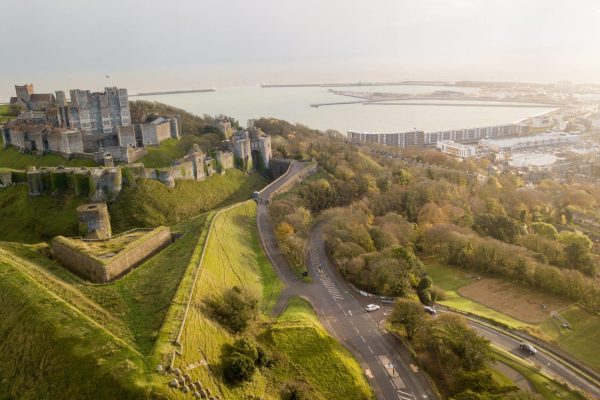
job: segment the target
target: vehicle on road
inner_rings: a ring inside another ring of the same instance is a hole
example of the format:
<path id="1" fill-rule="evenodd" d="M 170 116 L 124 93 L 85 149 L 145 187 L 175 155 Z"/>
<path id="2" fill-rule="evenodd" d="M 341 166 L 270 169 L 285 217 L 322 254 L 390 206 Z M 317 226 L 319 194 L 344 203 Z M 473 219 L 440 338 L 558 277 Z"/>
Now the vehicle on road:
<path id="1" fill-rule="evenodd" d="M 428 306 L 424 306 L 424 311 L 432 315 L 436 315 L 437 313 L 437 312 L 434 307 Z"/>
<path id="2" fill-rule="evenodd" d="M 537 354 L 537 349 L 532 345 L 526 342 L 522 342 L 521 344 L 520 342 L 519 349 L 522 351 L 528 354 L 533 355 Z"/>
<path id="3" fill-rule="evenodd" d="M 372 312 L 376 311 L 380 309 L 380 306 L 375 304 L 368 304 L 365 309 L 366 309 L 367 312 Z"/>

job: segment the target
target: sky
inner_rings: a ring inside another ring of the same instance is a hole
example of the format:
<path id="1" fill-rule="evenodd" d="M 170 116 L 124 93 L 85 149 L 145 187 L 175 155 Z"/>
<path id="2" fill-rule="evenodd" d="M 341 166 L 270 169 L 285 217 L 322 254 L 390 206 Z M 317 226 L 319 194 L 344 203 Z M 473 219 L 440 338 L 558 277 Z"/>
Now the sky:
<path id="1" fill-rule="evenodd" d="M 411 80 L 512 80 L 546 82 L 565 80 L 600 83 L 600 0 L 252 0 L 6 0 L 1 8 L 0 37 L 4 38 L 0 50 L 0 99 L 13 94 L 15 83 L 33 82 L 38 92 L 77 87 L 99 89 L 109 84 L 130 88 L 131 94 L 140 91 L 256 85 L 262 83 L 285 83 Z"/>

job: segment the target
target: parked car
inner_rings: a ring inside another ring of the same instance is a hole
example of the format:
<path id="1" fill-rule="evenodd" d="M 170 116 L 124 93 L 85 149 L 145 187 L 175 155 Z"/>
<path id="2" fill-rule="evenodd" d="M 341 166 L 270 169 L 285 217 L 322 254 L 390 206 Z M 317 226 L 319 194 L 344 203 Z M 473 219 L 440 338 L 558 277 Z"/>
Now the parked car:
<path id="1" fill-rule="evenodd" d="M 531 355 L 533 355 L 537 354 L 537 349 L 532 345 L 526 342 L 522 342 L 521 344 L 520 342 L 519 349 L 522 351 Z"/>
<path id="2" fill-rule="evenodd" d="M 368 304 L 365 309 L 366 309 L 367 312 L 372 312 L 376 311 L 380 309 L 380 306 L 375 304 Z"/>
<path id="3" fill-rule="evenodd" d="M 437 310 L 436 312 L 435 308 L 428 306 L 424 306 L 424 311 L 432 315 L 436 315 L 437 314 Z"/>

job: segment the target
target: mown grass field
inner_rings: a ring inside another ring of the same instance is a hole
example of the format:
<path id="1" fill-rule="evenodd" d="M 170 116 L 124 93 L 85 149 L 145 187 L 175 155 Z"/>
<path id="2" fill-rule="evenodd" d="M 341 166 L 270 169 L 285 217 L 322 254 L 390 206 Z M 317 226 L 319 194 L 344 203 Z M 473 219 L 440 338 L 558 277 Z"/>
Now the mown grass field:
<path id="1" fill-rule="evenodd" d="M 182 338 L 183 354 L 176 361 L 176 365 L 216 393 L 227 399 L 244 399 L 248 396 L 258 396 L 263 399 L 279 399 L 280 388 L 289 381 L 299 379 L 308 382 L 314 399 L 364 399 L 371 395 L 357 362 L 332 338 L 328 336 L 308 306 L 299 302 L 294 302 L 283 316 L 273 323 L 269 314 L 282 285 L 261 249 L 255 224 L 256 206 L 254 202 L 248 201 L 220 214 L 214 220 L 198 282 L 195 288 L 193 303 Z M 264 368 L 255 374 L 252 382 L 237 386 L 229 386 L 221 379 L 220 358 L 223 348 L 241 336 L 232 334 L 212 319 L 206 308 L 206 301 L 220 298 L 227 290 L 236 285 L 244 288 L 259 298 L 262 312 L 260 320 L 243 335 L 263 345 L 276 361 L 274 368 Z M 357 390 L 348 397 L 349 390 L 346 385 Z"/>
<path id="2" fill-rule="evenodd" d="M 516 328 L 523 328 L 528 326 L 528 324 L 462 296 L 458 293 L 458 289 L 472 283 L 473 279 L 466 276 L 470 274 L 457 268 L 444 265 L 438 262 L 434 259 L 428 259 L 424 261 L 428 275 L 431 277 L 435 285 L 443 289 L 445 293 L 445 299 L 439 302 L 439 303 L 488 318 L 493 319 L 506 325 Z"/>
<path id="3" fill-rule="evenodd" d="M 169 167 L 172 161 L 186 155 L 185 151 L 180 145 L 179 140 L 173 138 L 165 140 L 157 146 L 147 146 L 148 154 L 139 159 L 138 162 L 142 162 L 146 168 L 156 168 Z"/>
<path id="4" fill-rule="evenodd" d="M 502 308 L 494 309 L 463 296 L 459 292 L 460 288 L 473 283 L 473 279 L 466 276 L 476 274 L 453 267 L 442 264 L 433 259 L 426 259 L 425 261 L 427 271 L 434 283 L 445 291 L 447 298 L 439 303 L 491 319 L 495 320 L 513 328 L 523 329 L 546 340 L 553 342 L 566 351 L 595 369 L 600 370 L 600 348 L 596 345 L 600 339 L 600 315 L 585 310 L 573 303 L 558 313 L 568 321 L 572 329 L 561 328 L 557 322 L 551 316 L 539 323 L 529 323 L 512 317 L 502 312 Z M 517 296 L 513 297 L 507 295 L 505 301 L 521 301 Z M 531 289 L 527 289 L 532 299 L 536 299 L 536 292 Z M 515 304 L 510 304 L 510 309 L 514 308 Z"/>

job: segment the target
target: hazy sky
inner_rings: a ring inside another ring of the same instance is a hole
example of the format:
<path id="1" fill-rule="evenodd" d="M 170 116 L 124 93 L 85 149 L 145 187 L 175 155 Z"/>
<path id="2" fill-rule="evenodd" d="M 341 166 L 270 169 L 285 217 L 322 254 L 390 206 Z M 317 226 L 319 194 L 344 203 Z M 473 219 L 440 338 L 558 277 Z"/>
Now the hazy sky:
<path id="1" fill-rule="evenodd" d="M 14 83 L 34 82 L 37 91 L 76 87 L 99 89 L 107 83 L 106 75 L 110 75 L 112 84 L 129 87 L 133 93 L 138 90 L 211 87 L 283 82 L 429 79 L 452 80 L 465 79 L 600 82 L 600 1 L 589 0 L 236 0 L 8 0 L 2 3 L 0 30 L 0 99 L 12 94 Z"/>

